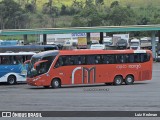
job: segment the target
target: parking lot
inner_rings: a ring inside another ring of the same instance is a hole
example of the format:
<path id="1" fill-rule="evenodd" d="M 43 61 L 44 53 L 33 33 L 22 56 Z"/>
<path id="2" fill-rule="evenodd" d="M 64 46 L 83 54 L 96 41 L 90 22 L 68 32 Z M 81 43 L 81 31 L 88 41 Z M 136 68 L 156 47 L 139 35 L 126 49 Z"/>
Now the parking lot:
<path id="1" fill-rule="evenodd" d="M 26 84 L 11 85 L 7 85 L 1 84 L 0 87 L 0 100 L 1 102 L 0 107 L 0 111 L 160 111 L 160 63 L 153 63 L 153 77 L 151 81 L 145 81 L 137 82 L 133 85 L 126 85 L 116 86 L 100 84 L 94 85 L 62 86 L 62 88 L 56 89 L 45 89 L 42 87 L 38 87 L 30 86 Z"/>

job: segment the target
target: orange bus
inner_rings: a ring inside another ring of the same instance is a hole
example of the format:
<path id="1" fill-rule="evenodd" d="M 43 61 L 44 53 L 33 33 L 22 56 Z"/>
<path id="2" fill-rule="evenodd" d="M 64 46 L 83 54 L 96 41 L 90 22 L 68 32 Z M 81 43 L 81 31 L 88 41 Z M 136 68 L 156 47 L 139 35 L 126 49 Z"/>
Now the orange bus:
<path id="1" fill-rule="evenodd" d="M 44 86 L 45 88 L 49 87 L 58 88 L 62 85 L 86 84 L 106 83 L 104 84 L 112 83 L 115 85 L 121 85 L 123 82 L 128 85 L 133 84 L 134 81 L 152 80 L 152 54 L 150 50 L 89 50 L 85 50 L 66 50 L 58 51 L 60 50 L 42 52 L 34 55 L 32 57 L 28 67 L 27 80 L 27 84 L 34 86 Z"/>

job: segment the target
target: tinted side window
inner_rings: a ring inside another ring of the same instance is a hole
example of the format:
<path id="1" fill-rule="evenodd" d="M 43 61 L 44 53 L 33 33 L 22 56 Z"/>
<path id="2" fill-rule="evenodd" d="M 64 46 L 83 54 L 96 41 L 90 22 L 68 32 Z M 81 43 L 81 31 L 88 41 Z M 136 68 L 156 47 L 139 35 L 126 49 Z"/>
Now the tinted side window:
<path id="1" fill-rule="evenodd" d="M 109 64 L 109 59 L 108 55 L 102 55 L 102 63 L 105 64 Z"/>
<path id="2" fill-rule="evenodd" d="M 119 55 L 116 55 L 116 63 L 125 63 L 126 61 L 125 62 L 126 58 L 125 60 L 125 55 L 121 55 L 123 54 Z"/>
<path id="3" fill-rule="evenodd" d="M 137 63 L 141 62 L 141 54 L 134 54 L 134 62 Z"/>
<path id="4" fill-rule="evenodd" d="M 134 63 L 134 54 L 126 54 L 125 57 L 125 63 Z"/>
<path id="5" fill-rule="evenodd" d="M 98 64 L 102 64 L 102 55 L 96 55 L 95 58 L 95 63 Z"/>
<path id="6" fill-rule="evenodd" d="M 103 64 L 114 64 L 115 62 L 115 55 L 102 55 L 103 59 Z"/>
<path id="7" fill-rule="evenodd" d="M 14 64 L 20 64 L 24 63 L 25 59 L 25 57 L 24 56 L 16 55 L 18 56 L 14 56 L 14 62 L 13 60 Z"/>
<path id="8" fill-rule="evenodd" d="M 1 56 L 1 64 L 4 65 L 11 64 L 11 60 L 12 60 L 11 56 Z"/>
<path id="9" fill-rule="evenodd" d="M 91 65 L 96 63 L 95 60 L 95 56 L 93 55 L 87 55 L 87 65 Z"/>
<path id="10" fill-rule="evenodd" d="M 79 61 L 80 63 L 85 65 L 86 63 L 86 56 L 83 55 L 79 57 Z"/>
<path id="11" fill-rule="evenodd" d="M 63 64 L 62 56 L 60 56 L 57 61 L 54 67 L 57 68 L 64 65 Z"/>
<path id="12" fill-rule="evenodd" d="M 69 56 L 60 56 L 57 61 L 55 66 L 56 68 L 62 66 L 76 65 L 85 65 L 86 63 L 86 58 L 83 54 L 82 56 L 78 55 L 79 56 L 75 55 L 76 56 L 72 55 L 74 56 L 67 55 Z"/>
<path id="13" fill-rule="evenodd" d="M 136 54 L 129 54 L 125 55 L 126 57 L 126 63 L 139 63 L 137 62 L 141 63 L 146 62 L 150 60 L 150 54 L 143 53 L 140 53 Z"/>
<path id="14" fill-rule="evenodd" d="M 56 64 L 58 66 L 65 66 L 73 64 L 70 56 L 60 56 L 57 61 Z"/>
<path id="15" fill-rule="evenodd" d="M 144 53 L 142 54 L 141 55 L 141 62 L 146 62 L 150 60 L 150 54 Z"/>
<path id="16" fill-rule="evenodd" d="M 102 56 L 100 55 L 87 55 L 86 58 L 87 56 L 87 60 L 86 64 L 88 65 L 97 64 L 101 64 L 102 62 Z"/>
<path id="17" fill-rule="evenodd" d="M 78 55 L 78 57 L 76 54 L 75 56 L 71 56 L 71 60 L 73 61 L 73 65 L 85 65 L 86 63 L 86 56 L 82 55 Z"/>
<path id="18" fill-rule="evenodd" d="M 145 54 L 147 53 L 143 54 L 138 53 L 136 54 L 120 54 L 114 55 L 116 54 L 111 55 L 107 54 L 103 55 L 98 54 L 96 55 L 72 55 L 60 56 L 57 61 L 55 66 L 56 68 L 60 66 L 78 65 L 84 65 L 88 64 L 86 65 L 101 64 L 111 64 L 128 63 L 137 63 L 149 61 L 150 57 L 150 54 Z"/>

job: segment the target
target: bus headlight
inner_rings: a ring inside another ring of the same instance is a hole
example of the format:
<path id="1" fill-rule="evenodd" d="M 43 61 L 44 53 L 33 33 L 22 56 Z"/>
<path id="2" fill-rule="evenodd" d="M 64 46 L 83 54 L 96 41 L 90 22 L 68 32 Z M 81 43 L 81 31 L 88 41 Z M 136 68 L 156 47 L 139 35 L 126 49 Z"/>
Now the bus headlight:
<path id="1" fill-rule="evenodd" d="M 36 81 L 40 79 L 42 77 L 36 77 L 38 78 L 34 78 L 33 81 Z"/>

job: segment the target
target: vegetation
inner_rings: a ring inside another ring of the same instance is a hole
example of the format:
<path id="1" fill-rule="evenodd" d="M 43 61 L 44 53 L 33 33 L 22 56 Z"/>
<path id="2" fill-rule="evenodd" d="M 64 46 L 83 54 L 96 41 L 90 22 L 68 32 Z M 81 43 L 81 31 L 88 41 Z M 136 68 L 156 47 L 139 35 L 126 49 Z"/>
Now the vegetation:
<path id="1" fill-rule="evenodd" d="M 93 26 L 108 26 L 113 25 L 117 26 L 126 25 L 139 25 L 156 24 L 160 24 L 160 6 L 159 8 L 160 0 L 146 0 L 144 3 L 144 0 L 131 0 L 133 1 L 125 0 L 0 0 L 0 29 L 23 29 L 27 28 L 60 27 L 70 27 Z"/>

